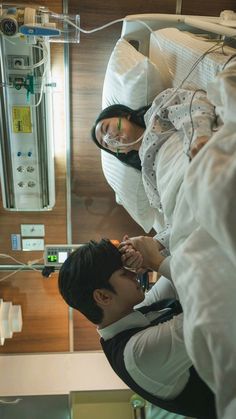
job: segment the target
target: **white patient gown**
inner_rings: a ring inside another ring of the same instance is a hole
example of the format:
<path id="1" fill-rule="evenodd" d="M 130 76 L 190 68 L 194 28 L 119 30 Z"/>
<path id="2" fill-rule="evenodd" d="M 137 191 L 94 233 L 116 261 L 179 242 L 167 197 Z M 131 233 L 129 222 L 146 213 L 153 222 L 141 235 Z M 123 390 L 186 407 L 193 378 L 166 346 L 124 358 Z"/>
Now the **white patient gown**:
<path id="1" fill-rule="evenodd" d="M 236 86 L 236 69 L 235 76 L 227 70 L 216 81 L 216 92 L 212 88 L 209 94 L 225 124 L 211 137 L 215 121 L 214 108 L 209 106 L 209 102 L 204 103 L 204 94 L 200 92 L 196 93 L 194 98 L 202 101 L 204 110 L 195 108 L 203 120 L 199 125 L 199 117 L 195 123 L 193 114 L 191 123 L 188 113 L 185 118 L 172 120 L 176 132 L 163 141 L 152 157 L 153 170 L 150 165 L 143 175 L 145 189 L 153 205 L 161 206 L 167 223 L 171 224 L 171 234 L 170 245 L 172 278 L 177 289 L 184 312 L 184 332 L 187 351 L 199 373 L 216 395 L 217 411 L 220 419 L 236 419 L 236 413 L 236 250 L 236 127 L 236 97 L 233 93 Z M 194 141 L 196 136 L 207 135 L 211 138 L 190 164 L 188 157 L 189 140 Z M 140 152 L 141 160 L 145 163 L 154 146 L 146 145 L 144 140 Z M 192 121 L 194 126 L 194 135 L 191 131 Z M 154 134 L 152 140 L 154 145 Z"/>

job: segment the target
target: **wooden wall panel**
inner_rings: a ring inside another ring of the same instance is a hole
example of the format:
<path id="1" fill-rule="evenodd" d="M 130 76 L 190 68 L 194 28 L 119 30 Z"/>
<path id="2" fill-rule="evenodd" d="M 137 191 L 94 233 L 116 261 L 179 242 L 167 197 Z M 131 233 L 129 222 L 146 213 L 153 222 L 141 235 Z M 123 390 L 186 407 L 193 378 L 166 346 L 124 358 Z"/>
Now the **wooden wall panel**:
<path id="1" fill-rule="evenodd" d="M 63 0 L 49 0 L 51 1 L 45 0 L 40 0 L 36 1 L 32 0 L 25 0 L 23 1 L 19 0 L 15 0 L 11 2 L 5 2 L 5 3 L 10 4 L 9 3 L 25 5 L 39 6 L 43 6 L 49 8 L 49 10 L 59 13 L 62 13 L 62 8 Z"/>
<path id="2" fill-rule="evenodd" d="M 219 16 L 221 11 L 226 10 L 232 10 L 236 11 L 236 5 L 235 0 L 208 0 L 207 2 L 203 0 L 183 0 L 182 3 L 182 14 L 204 15 L 211 16 Z"/>
<path id="3" fill-rule="evenodd" d="M 5 345 L 1 348 L 1 353 L 14 352 L 20 353 L 24 352 L 67 351 L 69 346 L 68 337 L 68 308 L 59 295 L 57 287 L 56 275 L 53 279 L 47 280 L 43 279 L 40 273 L 26 271 L 16 274 L 7 280 L 0 283 L 0 298 L 11 301 L 15 304 L 22 304 L 23 310 L 23 332 L 15 335 L 12 340 L 7 340 Z M 67 243 L 66 210 L 66 182 L 64 108 L 64 72 L 63 55 L 64 49 L 63 44 L 51 44 L 52 79 L 57 83 L 53 96 L 54 119 L 55 155 L 56 199 L 56 204 L 52 211 L 32 212 L 13 212 L 4 210 L 0 200 L 0 253 L 7 253 L 22 262 L 43 258 L 43 252 L 35 252 L 11 251 L 10 234 L 15 233 L 20 233 L 20 224 L 45 224 L 45 243 Z M 57 12 L 62 12 L 62 0 L 50 1 L 49 7 Z M 13 264 L 12 259 L 0 259 L 0 264 Z M 48 6 L 49 1 L 41 0 L 40 5 Z M 0 280 L 9 273 L 0 271 Z M 31 0 L 23 3 L 32 4 Z M 39 263 L 43 263 L 42 259 Z"/>
<path id="4" fill-rule="evenodd" d="M 42 277 L 41 272 L 33 272 L 19 272 L 10 278 L 0 283 L 0 296 L 5 301 L 10 301 L 15 305 L 21 305 L 23 321 L 23 327 L 21 333 L 14 333 L 12 338 L 5 340 L 4 346 L 0 347 L 0 354 L 6 353 L 61 352 L 69 350 L 68 326 L 68 308 L 58 293 L 57 284 L 57 274 L 54 274 L 49 280 Z M 0 272 L 0 280 L 9 273 Z"/>
<path id="5" fill-rule="evenodd" d="M 99 336 L 96 329 L 96 326 L 87 320 L 82 314 L 75 310 L 74 310 L 73 322 L 74 320 L 74 351 L 82 351 L 101 350 L 101 344 L 100 346 Z"/>

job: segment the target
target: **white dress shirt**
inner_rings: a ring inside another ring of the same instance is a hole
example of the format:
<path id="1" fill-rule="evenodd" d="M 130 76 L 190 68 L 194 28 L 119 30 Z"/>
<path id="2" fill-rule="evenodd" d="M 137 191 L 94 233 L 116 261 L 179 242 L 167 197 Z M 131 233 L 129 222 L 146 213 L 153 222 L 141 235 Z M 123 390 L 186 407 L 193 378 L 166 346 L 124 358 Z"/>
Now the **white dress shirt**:
<path id="1" fill-rule="evenodd" d="M 171 256 L 167 256 L 160 265 L 158 271 L 159 274 L 170 280 L 172 280 L 171 270 L 170 268 Z M 178 296 L 174 297 L 177 299 L 178 299 Z"/>
<path id="2" fill-rule="evenodd" d="M 126 369 L 135 382 L 145 390 L 153 394 L 162 398 L 173 398 L 181 392 L 187 383 L 189 376 L 189 369 L 192 364 L 186 352 L 183 336 L 183 315 L 180 314 L 169 321 L 143 330 L 132 336 L 126 345 L 124 352 L 124 358 Z M 145 315 L 135 309 L 133 312 L 114 323 L 102 329 L 98 329 L 98 332 L 103 339 L 107 340 L 113 337 L 122 331 L 132 328 L 148 326 L 150 322 L 159 316 L 164 311 L 146 313 Z M 149 305 L 161 299 L 170 298 L 178 298 L 174 286 L 169 280 L 162 276 L 146 295 L 145 300 L 135 308 L 141 307 L 143 305 Z"/>

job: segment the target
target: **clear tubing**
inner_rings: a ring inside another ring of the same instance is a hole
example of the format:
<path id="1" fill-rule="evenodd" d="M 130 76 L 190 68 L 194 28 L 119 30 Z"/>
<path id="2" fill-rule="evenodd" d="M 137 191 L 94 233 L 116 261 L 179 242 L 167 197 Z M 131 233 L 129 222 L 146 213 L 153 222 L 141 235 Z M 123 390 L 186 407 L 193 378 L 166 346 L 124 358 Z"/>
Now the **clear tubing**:
<path id="1" fill-rule="evenodd" d="M 114 138 L 110 137 L 107 133 L 102 140 L 109 146 L 116 147 L 128 147 L 132 145 L 134 145 L 141 141 L 143 139 L 143 135 L 142 135 L 136 140 L 132 142 L 128 143 L 121 143 L 120 140 L 122 137 L 125 141 L 125 137 L 120 136 L 120 137 L 118 136 Z"/>

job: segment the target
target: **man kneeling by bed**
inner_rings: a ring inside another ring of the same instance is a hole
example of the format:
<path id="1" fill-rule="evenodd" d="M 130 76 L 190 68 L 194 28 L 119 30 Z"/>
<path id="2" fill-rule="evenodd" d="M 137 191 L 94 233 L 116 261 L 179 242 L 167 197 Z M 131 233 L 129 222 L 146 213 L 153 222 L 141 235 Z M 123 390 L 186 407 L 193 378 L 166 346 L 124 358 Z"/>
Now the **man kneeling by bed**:
<path id="1" fill-rule="evenodd" d="M 197 374 L 186 351 L 183 335 L 183 315 L 176 291 L 171 281 L 162 276 L 146 295 L 137 279 L 137 274 L 125 268 L 122 261 L 123 256 L 117 248 L 108 240 L 102 240 L 98 243 L 92 241 L 80 247 L 68 257 L 60 269 L 59 278 L 59 288 L 61 294 L 69 306 L 80 311 L 92 322 L 97 325 L 103 350 L 110 364 L 118 376 L 135 392 L 153 404 L 172 412 L 201 419 L 216 419 L 214 395 Z M 143 238 L 148 249 L 147 256 L 144 263 L 140 253 L 136 251 L 131 252 L 129 262 L 134 262 L 136 266 L 143 264 L 167 275 L 165 260 L 159 250 L 161 246 L 157 241 L 150 238 Z"/>

